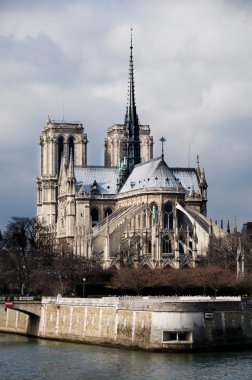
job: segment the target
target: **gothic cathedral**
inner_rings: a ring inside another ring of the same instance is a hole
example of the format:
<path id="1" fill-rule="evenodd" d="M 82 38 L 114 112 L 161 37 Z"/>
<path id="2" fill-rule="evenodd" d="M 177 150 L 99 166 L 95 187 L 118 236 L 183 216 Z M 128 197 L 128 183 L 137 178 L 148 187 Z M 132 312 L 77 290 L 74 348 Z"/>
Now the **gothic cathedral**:
<path id="1" fill-rule="evenodd" d="M 128 99 L 124 124 L 116 124 L 108 128 L 105 141 L 104 166 L 87 166 L 87 137 L 82 124 L 59 122 L 48 119 L 40 138 L 40 175 L 37 179 L 37 218 L 47 231 L 55 236 L 58 247 L 63 251 L 88 258 L 98 259 L 104 268 L 123 265 L 146 265 L 152 268 L 169 266 L 176 268 L 187 266 L 194 266 L 199 262 L 207 258 L 211 235 L 222 235 L 223 231 L 207 218 L 207 185 L 204 170 L 200 168 L 198 158 L 196 168 L 170 168 L 164 159 L 163 146 L 165 139 L 161 137 L 162 155 L 153 159 L 153 140 L 149 125 L 141 125 L 138 118 L 135 99 L 132 41 L 131 37 L 129 69 L 129 82 Z"/>

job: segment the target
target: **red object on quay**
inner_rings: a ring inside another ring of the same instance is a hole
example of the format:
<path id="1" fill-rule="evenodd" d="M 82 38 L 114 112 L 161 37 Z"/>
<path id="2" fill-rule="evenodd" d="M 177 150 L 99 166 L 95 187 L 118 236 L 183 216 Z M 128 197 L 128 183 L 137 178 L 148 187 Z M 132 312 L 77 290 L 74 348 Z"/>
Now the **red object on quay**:
<path id="1" fill-rule="evenodd" d="M 9 300 L 6 300 L 5 302 L 5 306 L 8 307 L 12 307 L 13 305 L 13 301 Z"/>

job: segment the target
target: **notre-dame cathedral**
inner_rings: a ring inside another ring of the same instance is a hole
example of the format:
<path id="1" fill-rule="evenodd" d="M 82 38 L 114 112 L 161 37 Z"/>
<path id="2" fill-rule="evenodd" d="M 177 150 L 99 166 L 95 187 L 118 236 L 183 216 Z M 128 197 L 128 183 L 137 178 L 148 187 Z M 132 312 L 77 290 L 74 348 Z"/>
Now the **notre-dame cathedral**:
<path id="1" fill-rule="evenodd" d="M 122 264 L 139 265 L 147 265 L 152 268 L 169 266 L 175 268 L 186 266 L 195 266 L 199 262 L 207 258 L 211 236 L 220 236 L 225 232 L 207 218 L 207 185 L 204 170 L 200 168 L 198 158 L 196 168 L 169 167 L 164 159 L 163 148 L 164 138 L 160 139 L 162 143 L 162 155 L 153 159 L 153 139 L 149 125 L 141 125 L 136 111 L 132 46 L 131 38 L 129 69 L 129 88 L 125 119 L 123 124 L 116 124 L 108 128 L 105 140 L 104 166 L 87 166 L 87 137 L 82 124 L 75 123 L 59 122 L 48 119 L 40 138 L 40 175 L 37 179 L 37 219 L 49 233 L 54 234 L 58 248 L 86 258 L 97 258 L 105 268 Z"/>

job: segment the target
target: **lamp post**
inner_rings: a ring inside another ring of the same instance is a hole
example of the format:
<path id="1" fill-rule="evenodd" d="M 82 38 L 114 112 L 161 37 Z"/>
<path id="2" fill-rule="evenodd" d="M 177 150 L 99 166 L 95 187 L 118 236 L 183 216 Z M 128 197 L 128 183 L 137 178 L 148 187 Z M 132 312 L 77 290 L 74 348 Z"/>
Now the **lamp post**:
<path id="1" fill-rule="evenodd" d="M 85 287 L 86 279 L 84 276 L 83 281 L 83 287 L 82 291 L 83 289 L 82 295 L 83 299 L 85 296 Z"/>

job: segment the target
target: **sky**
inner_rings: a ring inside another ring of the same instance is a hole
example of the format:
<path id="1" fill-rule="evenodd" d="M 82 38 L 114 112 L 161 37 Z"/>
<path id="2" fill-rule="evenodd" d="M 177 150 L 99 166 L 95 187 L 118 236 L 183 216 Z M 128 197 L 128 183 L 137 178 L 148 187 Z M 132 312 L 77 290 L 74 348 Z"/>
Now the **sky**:
<path id="1" fill-rule="evenodd" d="M 170 167 L 195 167 L 197 154 L 205 171 L 208 184 L 208 216 L 219 223 L 223 218 L 225 228 L 229 219 L 232 229 L 236 219 L 239 230 L 246 221 L 252 221 L 252 62 L 252 1 L 216 0 L 127 0 L 0 0 L 0 229 L 4 229 L 12 216 L 25 216 L 32 217 L 36 215 L 36 178 L 39 174 L 39 137 L 48 117 L 54 120 L 81 121 L 88 136 L 88 165 L 102 165 L 104 140 L 107 128 L 116 123 L 123 123 L 126 108 L 130 46 L 130 29 L 133 28 L 133 47 L 137 111 L 141 123 L 150 125 L 154 141 L 154 157 L 161 154 L 160 137 L 165 136 L 165 160 Z"/>

